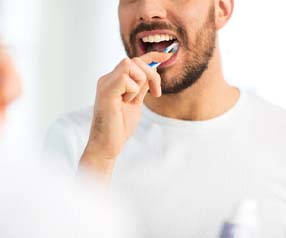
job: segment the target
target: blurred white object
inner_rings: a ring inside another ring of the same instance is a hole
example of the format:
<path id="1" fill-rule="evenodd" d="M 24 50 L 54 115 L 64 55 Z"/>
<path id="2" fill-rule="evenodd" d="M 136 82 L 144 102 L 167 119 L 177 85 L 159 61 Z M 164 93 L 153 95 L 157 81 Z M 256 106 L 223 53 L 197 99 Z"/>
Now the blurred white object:
<path id="1" fill-rule="evenodd" d="M 0 237 L 3 238 L 107 238 L 136 238 L 134 226 L 130 220 L 128 220 L 127 212 L 116 198 L 116 194 L 111 194 L 99 189 L 95 184 L 80 177 L 71 177 L 61 171 L 55 170 L 50 164 L 42 163 L 36 151 L 37 146 L 27 143 L 32 138 L 27 138 L 23 141 L 24 134 L 19 135 L 20 140 L 14 137 L 13 143 L 6 138 L 12 138 L 8 130 L 13 123 L 6 127 L 5 135 L 0 134 Z"/>
<path id="2" fill-rule="evenodd" d="M 239 203 L 238 207 L 234 210 L 234 212 L 230 218 L 224 225 L 221 234 L 220 238 L 258 238 L 259 236 L 259 221 L 257 211 L 257 204 L 254 200 L 248 199 L 246 199 Z"/>

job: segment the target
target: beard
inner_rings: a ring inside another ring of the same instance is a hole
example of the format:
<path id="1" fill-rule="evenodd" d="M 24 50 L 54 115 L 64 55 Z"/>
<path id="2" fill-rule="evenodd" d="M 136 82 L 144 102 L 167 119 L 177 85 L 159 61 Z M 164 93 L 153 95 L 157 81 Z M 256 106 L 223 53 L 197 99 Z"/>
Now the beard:
<path id="1" fill-rule="evenodd" d="M 138 56 L 138 51 L 136 47 L 136 35 L 143 31 L 160 30 L 165 29 L 172 30 L 177 33 L 181 40 L 180 45 L 180 51 L 184 53 L 181 59 L 182 65 L 180 69 L 177 69 L 173 76 L 168 77 L 171 69 L 167 68 L 158 68 L 157 71 L 161 77 L 161 86 L 163 95 L 172 94 L 177 94 L 194 85 L 201 77 L 203 73 L 207 70 L 210 60 L 212 59 L 216 44 L 215 12 L 214 6 L 211 6 L 206 20 L 202 27 L 195 33 L 195 39 L 192 43 L 188 38 L 187 32 L 182 26 L 175 27 L 165 23 L 159 22 L 155 22 L 150 24 L 142 23 L 139 25 L 131 32 L 129 41 L 131 46 L 129 46 L 122 34 L 121 36 L 127 56 L 131 58 Z"/>

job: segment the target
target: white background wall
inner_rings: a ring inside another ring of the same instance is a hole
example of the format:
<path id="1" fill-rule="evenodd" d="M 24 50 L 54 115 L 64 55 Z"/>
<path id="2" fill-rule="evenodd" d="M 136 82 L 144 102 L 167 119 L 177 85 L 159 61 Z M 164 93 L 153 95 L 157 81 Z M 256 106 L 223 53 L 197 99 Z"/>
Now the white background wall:
<path id="1" fill-rule="evenodd" d="M 24 123 L 29 126 L 22 129 L 24 133 L 32 131 L 41 138 L 49 124 L 58 117 L 61 113 L 78 109 L 93 104 L 97 78 L 110 70 L 125 55 L 120 41 L 117 18 L 117 1 L 113 0 L 100 1 L 90 0 L 0 0 L 0 22 L 2 39 L 10 44 L 10 49 L 16 61 L 23 79 L 25 93 L 22 98 L 14 107 L 10 113 L 10 117 L 20 125 L 13 134 L 17 134 Z M 286 95 L 284 91 L 286 87 L 286 73 L 284 69 L 284 58 L 286 54 L 286 32 L 284 25 L 286 21 L 284 0 L 274 0 L 270 2 L 265 0 L 236 0 L 236 7 L 234 15 L 231 21 L 221 32 L 220 36 L 225 74 L 228 80 L 234 84 L 255 91 L 266 99 L 286 108 Z"/>
<path id="2" fill-rule="evenodd" d="M 40 46 L 40 68 L 39 77 L 40 83 L 39 88 L 41 105 L 39 104 L 38 112 L 40 112 L 40 125 L 43 129 L 61 113 L 92 105 L 94 100 L 97 80 L 101 75 L 109 70 L 124 55 L 120 43 L 117 22 L 117 5 L 115 0 L 101 1 L 87 0 L 83 1 L 73 0 L 43 0 L 42 11 L 42 22 Z"/>

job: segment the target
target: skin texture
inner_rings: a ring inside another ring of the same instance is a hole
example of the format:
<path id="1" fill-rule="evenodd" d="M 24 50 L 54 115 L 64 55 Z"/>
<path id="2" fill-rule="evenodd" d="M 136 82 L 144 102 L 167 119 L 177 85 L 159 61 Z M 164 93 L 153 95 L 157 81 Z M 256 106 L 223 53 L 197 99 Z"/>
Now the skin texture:
<path id="1" fill-rule="evenodd" d="M 118 7 L 121 34 L 124 45 L 129 58 L 123 60 L 113 71 L 102 77 L 99 81 L 94 111 L 94 119 L 90 134 L 90 138 L 85 151 L 81 159 L 82 168 L 88 169 L 92 173 L 102 175 L 103 181 L 108 183 L 111 177 L 116 158 L 123 148 L 127 140 L 134 132 L 138 124 L 141 114 L 141 107 L 143 103 L 153 111 L 167 117 L 186 120 L 207 120 L 219 116 L 231 108 L 237 101 L 239 97 L 239 90 L 228 85 L 225 81 L 223 76 L 218 43 L 217 31 L 223 27 L 232 15 L 233 7 L 233 0 L 121 0 Z M 177 54 L 175 62 L 169 65 L 161 67 L 156 71 L 146 65 L 151 62 L 164 62 L 173 56 L 160 53 L 141 54 L 135 37 L 143 31 L 158 30 L 167 30 L 172 34 L 176 36 L 180 44 L 180 48 Z"/>
<path id="2" fill-rule="evenodd" d="M 20 81 L 17 73 L 10 57 L 5 51 L 4 47 L 0 47 L 0 132 L 2 129 L 4 124 L 5 114 L 7 108 L 9 104 L 13 101 L 19 96 L 21 89 Z"/>

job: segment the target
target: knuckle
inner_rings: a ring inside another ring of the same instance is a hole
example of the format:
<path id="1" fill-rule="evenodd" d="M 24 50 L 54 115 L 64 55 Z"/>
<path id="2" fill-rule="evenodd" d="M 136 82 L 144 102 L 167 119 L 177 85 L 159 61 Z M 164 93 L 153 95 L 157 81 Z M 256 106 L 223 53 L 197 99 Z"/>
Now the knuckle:
<path id="1" fill-rule="evenodd" d="M 143 72 L 141 72 L 139 78 L 139 80 L 142 82 L 140 83 L 145 83 L 148 79 L 147 75 Z"/>
<path id="2" fill-rule="evenodd" d="M 108 74 L 106 75 L 105 75 L 99 78 L 97 82 L 97 94 L 101 95 L 105 92 L 107 87 L 108 87 L 109 83 L 108 83 L 110 80 L 109 74 Z"/>
<path id="3" fill-rule="evenodd" d="M 128 58 L 126 58 L 121 61 L 121 65 L 126 69 L 128 69 L 130 66 L 131 60 Z"/>
<path id="4" fill-rule="evenodd" d="M 139 104 L 141 101 L 139 97 L 138 96 L 134 98 L 133 101 L 135 104 Z"/>
<path id="5" fill-rule="evenodd" d="M 161 82 L 161 78 L 159 74 L 156 73 L 155 75 L 155 79 L 159 82 Z"/>
<path id="6" fill-rule="evenodd" d="M 133 57 L 133 62 L 137 65 L 139 70 L 138 71 L 140 81 L 146 82 L 148 79 L 148 78 L 145 72 L 143 67 L 142 66 L 143 62 L 144 63 L 139 57 L 135 57 L 134 59 Z"/>
<path id="7" fill-rule="evenodd" d="M 135 63 L 141 63 L 143 61 L 138 57 L 134 57 L 133 60 Z"/>
<path id="8" fill-rule="evenodd" d="M 103 77 L 101 77 L 98 79 L 97 86 L 99 88 L 103 85 L 104 81 L 104 77 L 105 79 L 104 75 Z"/>
<path id="9" fill-rule="evenodd" d="M 97 91 L 100 92 L 101 92 L 104 86 L 105 78 L 106 77 L 103 77 L 99 78 L 99 79 L 97 83 Z"/>
<path id="10" fill-rule="evenodd" d="M 154 81 L 156 83 L 160 83 L 161 81 L 161 76 L 160 78 L 159 74 L 156 73 L 152 75 L 152 77 L 151 81 Z"/>
<path id="11" fill-rule="evenodd" d="M 142 74 L 142 80 L 144 84 L 148 79 L 146 74 Z"/>
<path id="12" fill-rule="evenodd" d="M 121 77 L 121 81 L 126 84 L 127 82 L 128 84 L 129 78 L 126 74 L 125 74 L 124 73 Z"/>
<path id="13" fill-rule="evenodd" d="M 120 77 L 121 84 L 128 85 L 132 82 L 130 82 L 130 77 L 128 75 L 124 74 Z"/>

